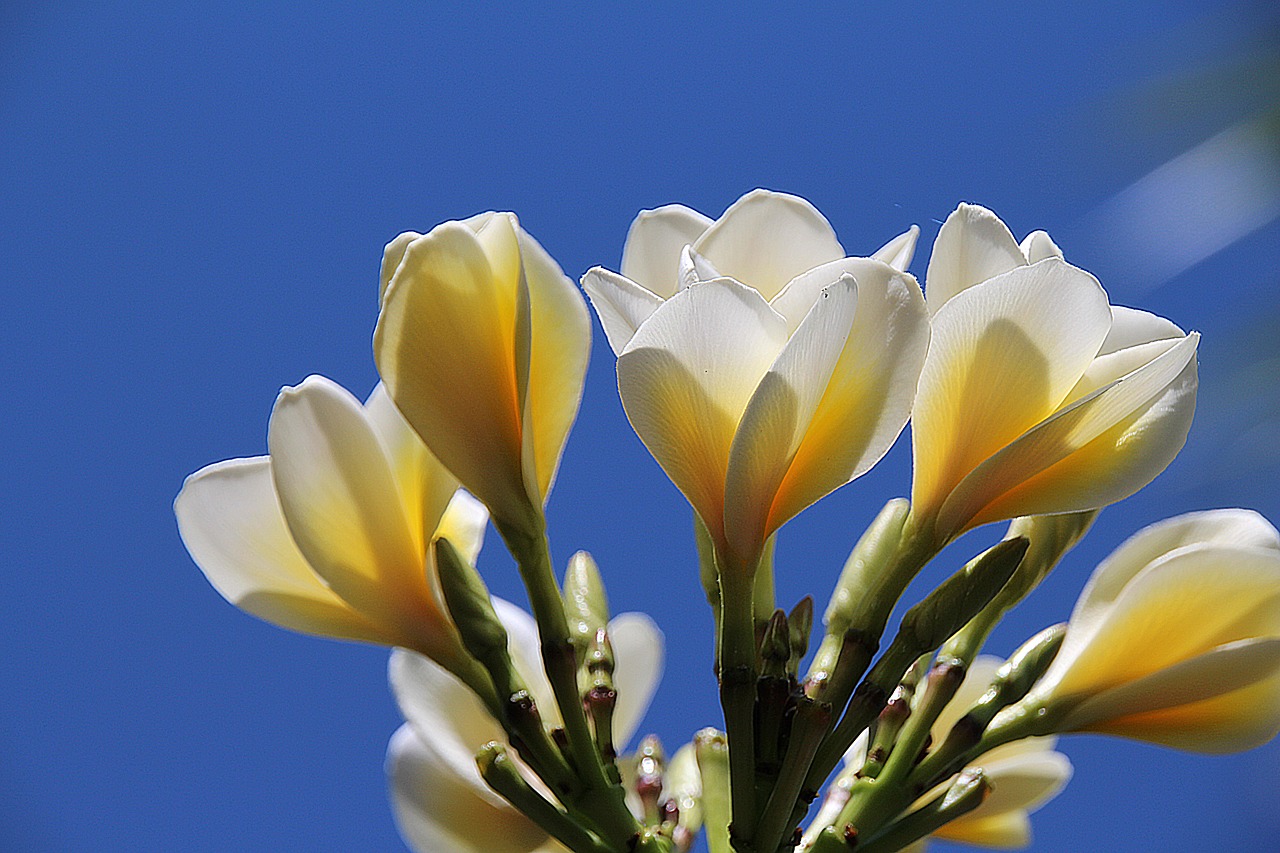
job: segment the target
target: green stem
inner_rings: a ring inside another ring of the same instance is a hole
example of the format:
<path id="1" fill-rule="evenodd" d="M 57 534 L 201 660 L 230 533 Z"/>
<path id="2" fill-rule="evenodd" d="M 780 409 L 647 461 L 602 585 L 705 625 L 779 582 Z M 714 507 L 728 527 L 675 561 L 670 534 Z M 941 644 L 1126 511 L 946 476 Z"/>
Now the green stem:
<path id="1" fill-rule="evenodd" d="M 611 783 L 588 723 L 577 678 L 577 659 L 561 595 L 555 577 L 545 530 L 535 535 L 495 519 L 495 524 L 516 561 L 538 626 L 544 667 L 563 720 L 569 753 L 575 769 L 586 785 L 586 791 L 574 805 L 591 816 L 605 834 L 607 841 L 620 847 L 634 838 L 641 828 L 625 806 L 625 795 L 621 786 Z"/>
<path id="2" fill-rule="evenodd" d="M 735 847 L 743 851 L 751 851 L 755 828 L 755 745 L 754 722 L 757 674 L 751 573 L 741 571 L 741 567 L 720 565 L 722 611 L 720 647 L 720 694 L 728 741 L 730 785 L 733 818 L 731 832 Z"/>

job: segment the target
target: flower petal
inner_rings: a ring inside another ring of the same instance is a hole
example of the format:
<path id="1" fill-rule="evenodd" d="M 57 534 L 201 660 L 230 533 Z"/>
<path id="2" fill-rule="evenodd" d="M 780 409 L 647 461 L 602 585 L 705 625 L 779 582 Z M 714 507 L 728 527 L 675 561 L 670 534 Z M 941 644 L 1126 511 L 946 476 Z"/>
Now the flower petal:
<path id="1" fill-rule="evenodd" d="M 312 569 L 298 549 L 288 531 L 275 492 L 268 456 L 227 461 L 205 467 L 187 478 L 173 506 L 183 542 L 211 584 L 225 599 L 243 610 L 276 625 L 304 633 L 380 643 L 391 641 L 385 634 L 335 594 Z"/>
<path id="2" fill-rule="evenodd" d="M 616 356 L 620 355 L 635 333 L 636 329 L 662 304 L 663 299 L 627 278 L 599 267 L 594 267 L 584 275 L 581 282 L 601 323 L 607 339 Z"/>
<path id="3" fill-rule="evenodd" d="M 638 331 L 617 362 L 619 387 L 623 405 L 636 432 L 676 486 L 684 493 L 715 538 L 722 539 L 725 479 L 733 436 L 752 393 L 786 342 L 786 324 L 753 289 L 729 279 L 718 279 L 683 290 L 662 305 Z"/>
<path id="4" fill-rule="evenodd" d="M 288 529 L 305 559 L 340 597 L 375 623 L 397 632 L 401 643 L 443 654 L 456 648 L 456 639 L 427 583 L 422 554 L 413 539 L 388 458 L 360 403 L 341 387 L 323 377 L 312 376 L 296 387 L 283 389 L 272 412 L 267 436 L 275 485 Z"/>
<path id="5" fill-rule="evenodd" d="M 424 551 L 458 487 L 458 482 L 431 453 L 416 433 L 395 407 L 383 384 L 379 383 L 366 401 L 365 410 L 371 424 L 381 440 L 398 487 L 407 518 L 411 521 L 420 520 L 420 524 L 410 524 L 416 547 Z"/>
<path id="6" fill-rule="evenodd" d="M 460 853 L 529 853 L 547 842 L 547 834 L 484 785 L 473 762 L 469 776 L 458 776 L 451 762 L 441 759 L 437 742 L 422 738 L 410 725 L 403 725 L 393 736 L 388 747 L 387 766 L 392 804 L 398 827 L 406 843 L 418 853 L 438 853 L 445 850 Z"/>
<path id="7" fill-rule="evenodd" d="M 459 489 L 455 492 L 434 533 L 434 537 L 448 539 L 468 562 L 474 564 L 481 549 L 489 518 L 488 510 L 484 505 L 464 490 Z"/>
<path id="8" fill-rule="evenodd" d="M 694 242 L 713 223 L 710 218 L 683 205 L 671 204 L 650 210 L 642 210 L 630 226 L 623 252 L 620 270 L 623 276 L 664 300 L 675 294 L 677 287 L 677 272 L 683 247 Z"/>
<path id="9" fill-rule="evenodd" d="M 1025 255 L 1007 227 L 994 213 L 980 206 L 962 203 L 948 217 L 941 227 L 935 241 L 926 274 L 925 296 L 930 313 L 935 314 L 954 296 L 972 286 L 1027 264 Z"/>
<path id="10" fill-rule="evenodd" d="M 1071 711 L 1063 723 L 1064 727 L 1139 738 L 1184 749 L 1215 753 L 1237 752 L 1258 746 L 1272 739 L 1280 730 L 1280 637 L 1273 636 L 1229 643 L 1135 681 L 1092 696 Z"/>
<path id="11" fill-rule="evenodd" d="M 1031 842 L 1031 828 L 1029 816 L 1023 810 L 976 818 L 962 817 L 944 826 L 934 833 L 934 837 L 962 843 L 999 849 L 1015 849 L 1027 847 Z"/>
<path id="12" fill-rule="evenodd" d="M 490 250 L 465 223 L 447 222 L 409 244 L 385 297 L 374 338 L 376 362 L 393 401 L 435 455 L 462 483 L 495 511 L 501 509 L 513 515 L 527 504 L 521 461 L 521 408 L 516 372 L 515 333 L 518 283 L 498 278 L 485 252 Z M 501 224 L 493 232 L 501 237 Z"/>
<path id="13" fill-rule="evenodd" d="M 871 258 L 882 261 L 900 272 L 906 272 L 913 258 L 920 231 L 918 226 L 912 225 L 907 231 L 891 240 L 871 255 Z"/>
<path id="14" fill-rule="evenodd" d="M 849 339 L 858 301 L 858 287 L 852 276 L 846 274 L 823 293 L 760 382 L 745 409 L 730 452 L 725 491 L 725 536 L 741 556 L 758 554 L 765 540 L 785 519 L 774 521 L 772 510 L 778 492 Z M 840 436 L 844 441 L 857 442 L 861 435 Z M 839 471 L 835 471 L 836 486 L 844 484 Z M 829 456 L 839 444 L 820 450 Z"/>
<path id="15" fill-rule="evenodd" d="M 1173 460 L 1185 441 L 1194 411 L 1196 384 L 1195 349 L 1199 338 L 1194 334 L 1167 347 L 1166 351 L 1139 369 L 1054 415 L 982 463 L 951 493 L 939 515 L 939 529 L 955 530 L 1018 516 L 1094 509 L 1127 497 L 1154 479 Z"/>
<path id="16" fill-rule="evenodd" d="M 1069 781 L 1072 775 L 1072 766 L 1068 758 L 1061 753 L 1046 749 L 1005 758 L 994 760 L 985 755 L 974 763 L 986 770 L 993 787 L 990 795 L 976 811 L 970 814 L 975 818 L 994 816 L 1004 812 L 1031 811 L 1057 795 Z"/>
<path id="17" fill-rule="evenodd" d="M 1135 533 L 1101 563 L 1090 578 L 1072 613 L 1071 623 L 1081 630 L 1099 620 L 1128 583 L 1143 569 L 1164 555 L 1186 547 L 1202 545 L 1223 545 L 1280 551 L 1280 533 L 1263 517 L 1254 511 L 1241 509 L 1220 509 L 1185 514 L 1153 524 Z"/>
<path id="18" fill-rule="evenodd" d="M 382 301 L 393 277 L 401 262 L 410 243 L 422 236 L 419 232 L 407 231 L 399 235 L 385 246 L 380 271 L 379 306 Z"/>
<path id="19" fill-rule="evenodd" d="M 1092 695 L 1137 680 L 1232 642 L 1280 635 L 1280 555 L 1276 550 L 1214 544 L 1203 544 L 1179 549 L 1155 561 L 1134 576 L 1107 607 L 1087 611 L 1092 620 L 1072 619 L 1060 653 L 1032 693 L 1063 698 Z"/>
<path id="20" fill-rule="evenodd" d="M 661 679 L 664 662 L 664 636 L 653 620 L 644 613 L 622 613 L 608 622 L 608 630 L 615 657 L 614 682 L 618 694 L 613 719 L 615 745 L 620 750 L 626 747 L 642 720 Z"/>
<path id="21" fill-rule="evenodd" d="M 845 253 L 828 221 L 807 201 L 797 196 L 757 188 L 741 197 L 695 241 L 692 247 L 725 276 L 733 278 L 758 290 L 769 301 L 794 277 L 821 264 L 844 257 Z"/>
<path id="22" fill-rule="evenodd" d="M 493 597 L 493 606 L 508 635 L 508 651 L 516 670 L 521 676 L 541 715 L 544 725 L 550 728 L 562 726 L 561 716 L 554 698 L 554 693 L 545 672 L 541 655 L 541 643 L 536 623 L 532 615 L 520 607 L 505 600 Z"/>
<path id="23" fill-rule="evenodd" d="M 933 318 L 932 336 L 920 379 L 913 416 L 913 449 L 914 455 L 913 512 L 935 511 L 960 481 L 989 457 L 1053 413 L 1093 360 L 1109 326 L 1111 315 L 1104 290 L 1090 274 L 1053 259 L 1012 271 L 958 293 Z"/>
<path id="24" fill-rule="evenodd" d="M 1100 357 L 1130 347 L 1159 340 L 1185 337 L 1184 331 L 1171 321 L 1145 311 L 1112 305 L 1112 326 L 1099 352 Z"/>
<path id="25" fill-rule="evenodd" d="M 1044 230 L 1037 230 L 1027 235 L 1019 246 L 1029 265 L 1049 258 L 1064 259 L 1063 252 Z"/>
<path id="26" fill-rule="evenodd" d="M 889 450 L 906 424 L 911 411 L 930 336 L 930 326 L 921 290 L 913 277 L 871 261 L 872 266 L 857 273 L 858 306 L 846 342 L 780 486 L 769 516 L 769 529 L 776 528 L 822 496 L 865 473 Z"/>
<path id="27" fill-rule="evenodd" d="M 523 228 L 516 231 L 528 291 L 532 334 L 527 390 L 523 420 L 524 461 L 526 466 L 526 486 L 544 502 L 552 486 L 562 452 L 579 407 L 589 355 L 591 334 L 590 321 L 585 303 L 577 289 L 547 252 Z"/>

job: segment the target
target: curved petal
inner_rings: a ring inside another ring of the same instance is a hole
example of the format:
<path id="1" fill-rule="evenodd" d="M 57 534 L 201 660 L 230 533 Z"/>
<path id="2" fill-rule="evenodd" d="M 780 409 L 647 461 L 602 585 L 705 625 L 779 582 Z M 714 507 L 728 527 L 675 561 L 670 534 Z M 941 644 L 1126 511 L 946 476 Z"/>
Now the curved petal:
<path id="1" fill-rule="evenodd" d="M 960 818 L 940 828 L 933 836 L 939 838 L 974 845 L 999 849 L 1017 849 L 1029 846 L 1031 842 L 1031 828 L 1029 816 L 1023 810 L 996 814 L 983 818 Z"/>
<path id="2" fill-rule="evenodd" d="M 910 416 L 930 337 L 930 327 L 921 292 L 913 277 L 878 265 L 857 275 L 858 302 L 854 320 L 843 349 L 782 482 L 770 512 L 768 529 L 772 530 L 827 493 L 862 475 L 881 459 L 897 439 Z"/>
<path id="3" fill-rule="evenodd" d="M 386 765 L 392 803 L 397 825 L 406 843 L 418 853 L 453 851 L 457 853 L 529 853 L 547 842 L 547 835 L 531 821 L 487 788 L 472 764 L 470 776 L 455 774 L 453 764 L 442 760 L 435 742 L 423 738 L 407 723 L 394 734 L 389 744 Z"/>
<path id="4" fill-rule="evenodd" d="M 989 760 L 985 755 L 974 763 L 986 769 L 993 787 L 990 796 L 970 815 L 975 819 L 1007 812 L 1034 810 L 1058 794 L 1072 777 L 1072 765 L 1066 756 L 1059 752 L 1044 749 L 1003 759 Z"/>
<path id="5" fill-rule="evenodd" d="M 1020 249 L 1030 265 L 1049 258 L 1056 258 L 1060 260 L 1064 258 L 1063 252 L 1044 230 L 1037 230 L 1027 235 L 1020 245 Z"/>
<path id="6" fill-rule="evenodd" d="M 1079 626 L 1092 624 L 1102 617 L 1124 588 L 1141 570 L 1165 555 L 1186 547 L 1205 545 L 1221 545 L 1280 551 L 1280 532 L 1258 513 L 1243 509 L 1219 509 L 1185 514 L 1153 524 L 1137 532 L 1123 543 L 1097 567 L 1087 583 L 1072 613 L 1071 624 Z"/>
<path id="7" fill-rule="evenodd" d="M 1102 356 L 1130 347 L 1159 340 L 1185 337 L 1185 332 L 1171 321 L 1145 311 L 1112 305 L 1112 326 L 1098 354 Z"/>
<path id="8" fill-rule="evenodd" d="M 971 286 L 1008 272 L 1027 263 L 1025 255 L 1010 231 L 998 217 L 987 208 L 962 202 L 948 217 L 941 227 L 935 240 L 926 274 L 925 296 L 930 313 L 935 314 L 953 297 Z"/>
<path id="9" fill-rule="evenodd" d="M 494 510 L 516 516 L 527 504 L 522 468 L 521 409 L 516 372 L 515 331 L 519 283 L 498 278 L 479 236 L 463 223 L 447 222 L 410 243 L 385 296 L 373 342 L 379 371 L 395 404 L 433 453 L 470 490 Z M 519 252 L 512 232 L 511 251 Z"/>
<path id="10" fill-rule="evenodd" d="M 365 411 L 386 452 L 417 547 L 424 550 L 458 488 L 458 482 L 431 453 L 416 433 L 395 407 L 383 384 L 379 382 L 365 403 Z"/>
<path id="11" fill-rule="evenodd" d="M 723 539 L 723 502 L 728 461 L 734 434 L 752 393 L 786 342 L 785 323 L 754 290 L 729 279 L 717 279 L 686 289 L 663 304 L 638 331 L 618 361 L 619 393 L 632 426 L 675 485 L 683 492 L 717 540 Z"/>
<path id="12" fill-rule="evenodd" d="M 490 791 L 480 778 L 474 759 L 475 751 L 490 741 L 507 742 L 500 723 L 493 719 L 478 698 L 457 678 L 430 659 L 405 649 L 394 649 L 388 667 L 390 685 L 402 714 L 422 740 L 431 744 L 438 764 L 448 768 L 451 775 L 472 780 L 497 802 L 502 802 L 498 795 Z"/>
<path id="13" fill-rule="evenodd" d="M 399 235 L 385 246 L 380 271 L 379 305 L 380 305 L 395 273 L 403 259 L 409 244 L 421 236 L 419 232 L 409 231 Z"/>
<path id="14" fill-rule="evenodd" d="M 309 564 L 337 594 L 372 621 L 398 631 L 405 643 L 442 654 L 453 651 L 456 641 L 439 604 L 427 585 L 422 555 L 414 541 L 386 454 L 360 403 L 344 389 L 323 377 L 312 376 L 296 387 L 281 390 L 269 422 L 268 438 L 275 486 L 289 531 Z"/>
<path id="15" fill-rule="evenodd" d="M 906 272 L 913 258 L 920 231 L 918 226 L 912 225 L 906 232 L 892 239 L 869 257 L 882 261 L 900 272 Z"/>
<path id="16" fill-rule="evenodd" d="M 1052 258 L 1002 275 L 958 293 L 933 318 L 932 336 L 920 378 L 913 416 L 913 507 L 922 513 L 937 510 L 952 489 L 985 460 L 1053 413 L 1094 359 L 1111 321 L 1105 292 L 1091 275 Z"/>
<path id="17" fill-rule="evenodd" d="M 693 248 L 708 259 L 722 274 L 755 288 L 769 301 L 794 277 L 821 264 L 844 257 L 845 253 L 829 223 L 813 205 L 797 196 L 757 188 L 741 197 L 693 243 Z"/>
<path id="18" fill-rule="evenodd" d="M 616 355 L 620 355 L 639 327 L 662 303 L 663 299 L 627 278 L 599 267 L 594 267 L 583 276 L 581 284 L 589 297 L 612 349 Z"/>
<path id="19" fill-rule="evenodd" d="M 1280 637 L 1266 637 L 1230 643 L 1137 680 L 1096 694 L 1075 707 L 1064 720 L 1063 727 L 1138 738 L 1185 749 L 1215 753 L 1235 752 L 1259 746 L 1280 733 Z"/>
<path id="20" fill-rule="evenodd" d="M 468 562 L 474 564 L 481 549 L 484 535 L 489 519 L 489 514 L 484 505 L 464 490 L 459 489 L 454 494 L 434 531 L 433 538 L 446 538 Z"/>
<path id="21" fill-rule="evenodd" d="M 608 630 L 615 657 L 614 682 L 618 696 L 613 718 L 615 744 L 619 750 L 624 749 L 641 722 L 661 679 L 664 663 L 664 636 L 653 620 L 644 613 L 622 613 L 608 622 Z"/>
<path id="22" fill-rule="evenodd" d="M 622 275 L 663 299 L 674 295 L 677 288 L 677 271 L 683 247 L 695 242 L 713 223 L 709 217 L 680 204 L 672 204 L 649 210 L 641 210 L 630 227 L 624 247 L 620 270 Z"/>
<path id="23" fill-rule="evenodd" d="M 1091 611 L 1092 621 L 1072 620 L 1062 650 L 1032 693 L 1062 698 L 1090 696 L 1132 682 L 1235 641 L 1280 635 L 1280 556 L 1276 551 L 1214 544 L 1182 548 L 1159 559 L 1138 573 L 1105 609 Z"/>
<path id="24" fill-rule="evenodd" d="M 981 464 L 951 493 L 939 514 L 939 529 L 957 530 L 1017 516 L 1093 509 L 1123 499 L 1146 485 L 1164 470 L 1184 444 L 1193 417 L 1197 381 L 1195 351 L 1199 336 L 1193 334 L 1173 345 L 1139 369 L 1054 415 Z"/>
<path id="25" fill-rule="evenodd" d="M 565 443 L 579 408 L 590 350 L 590 320 L 585 303 L 577 289 L 547 252 L 523 229 L 516 230 L 528 295 L 532 335 L 523 425 L 524 463 L 526 467 L 526 487 L 544 503 L 551 488 Z"/>
<path id="26" fill-rule="evenodd" d="M 289 534 L 275 492 L 268 456 L 214 463 L 189 476 L 173 505 L 183 543 L 211 584 L 229 602 L 251 614 L 279 626 L 304 633 L 386 644 L 392 640 L 335 594 L 310 567 Z"/>
<path id="27" fill-rule="evenodd" d="M 730 451 L 725 489 L 725 536 L 739 554 L 746 556 L 759 553 L 765 540 L 785 519 L 773 518 L 774 501 L 850 337 L 858 300 L 858 286 L 848 274 L 826 289 L 761 380 L 744 411 Z M 846 483 L 838 470 L 832 479 L 838 480 L 831 488 Z M 839 436 L 844 441 L 857 442 L 861 435 Z M 828 455 L 837 451 L 838 445 L 818 451 Z M 809 483 L 805 495 L 818 499 Z"/>

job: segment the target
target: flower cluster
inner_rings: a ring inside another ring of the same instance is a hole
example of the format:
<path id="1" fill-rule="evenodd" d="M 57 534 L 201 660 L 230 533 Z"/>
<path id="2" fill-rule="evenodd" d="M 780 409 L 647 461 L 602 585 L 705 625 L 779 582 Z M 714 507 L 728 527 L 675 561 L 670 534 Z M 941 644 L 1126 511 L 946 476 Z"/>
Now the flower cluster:
<path id="1" fill-rule="evenodd" d="M 406 843 L 420 851 L 680 853 L 704 833 L 711 853 L 918 851 L 933 837 L 1003 848 L 1030 843 L 1030 816 L 1072 777 L 1057 736 L 1077 732 L 1112 734 L 1205 753 L 1249 749 L 1280 733 L 1280 532 L 1245 509 L 1190 513 L 1141 530 L 1096 569 L 1068 621 L 1033 636 L 1005 662 L 979 654 L 993 626 L 1054 568 L 1106 507 L 1151 483 L 1184 445 L 1195 407 L 1198 336 L 1150 313 L 1119 306 L 1041 230 L 1019 241 L 990 210 L 962 203 L 938 231 L 922 288 L 909 271 L 920 232 L 914 226 L 867 256 L 848 256 L 825 217 L 800 197 L 756 189 L 714 220 L 679 204 L 642 212 L 629 230 L 619 273 L 596 266 L 581 281 L 616 357 L 620 399 L 635 432 L 696 513 L 703 582 L 714 610 L 723 729 L 702 729 L 669 760 L 652 735 L 624 754 L 661 679 L 663 635 L 647 615 L 611 614 L 600 569 L 580 551 L 557 578 L 543 512 L 580 402 L 591 338 L 589 311 L 580 291 L 511 213 L 489 213 L 396 237 L 384 250 L 374 352 L 382 382 L 364 403 L 322 376 L 282 390 L 270 415 L 267 456 L 218 462 L 188 477 L 174 506 L 184 543 L 214 588 L 239 608 L 290 630 L 391 646 L 390 683 L 407 722 L 391 739 L 387 759 L 394 811 Z M 857 542 L 835 585 L 813 655 L 814 600 L 778 609 L 771 584 L 776 533 L 791 517 L 874 467 L 911 423 L 911 500 L 892 499 Z M 888 621 L 921 568 L 969 530 L 1007 519 L 1008 533 L 907 610 L 891 636 Z M 490 595 L 476 563 L 490 522 L 516 561 L 532 613 Z M 841 764 L 818 809 L 805 824 L 810 800 Z"/>

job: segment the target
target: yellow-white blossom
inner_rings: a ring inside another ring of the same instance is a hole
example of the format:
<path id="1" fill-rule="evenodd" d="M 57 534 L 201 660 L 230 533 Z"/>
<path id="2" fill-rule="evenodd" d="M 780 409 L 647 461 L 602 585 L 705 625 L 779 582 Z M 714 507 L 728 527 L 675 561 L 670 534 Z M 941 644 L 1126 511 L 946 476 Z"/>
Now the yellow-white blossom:
<path id="1" fill-rule="evenodd" d="M 1031 234 L 1020 246 L 993 212 L 963 203 L 942 225 L 927 269 L 926 296 L 932 319 L 932 337 L 919 384 L 912 425 L 914 457 L 913 515 L 932 524 L 939 542 L 981 524 L 1018 516 L 1094 509 L 1131 495 L 1163 470 L 1183 445 L 1192 420 L 1197 384 L 1195 352 L 1199 337 L 1147 312 L 1112 306 L 1095 277 L 1064 262 L 1058 249 L 1042 231 Z"/>
<path id="2" fill-rule="evenodd" d="M 269 456 L 235 459 L 208 466 L 188 477 L 174 505 L 183 542 L 212 585 L 231 603 L 274 624 L 305 633 L 408 647 L 451 665 L 466 655 L 442 603 L 430 542 L 445 535 L 471 560 L 478 551 L 488 517 L 482 506 L 467 494 L 416 437 L 379 385 L 364 404 L 326 377 L 310 376 L 297 387 L 283 388 L 272 411 L 268 433 Z"/>
<path id="3" fill-rule="evenodd" d="M 528 853 L 566 850 L 486 785 L 476 768 L 475 753 L 490 741 L 505 743 L 504 731 L 467 687 L 431 660 L 407 651 L 393 651 L 389 668 L 391 685 L 406 722 L 393 736 L 388 747 L 387 768 L 395 816 L 405 841 L 419 853 Z M 664 639 L 652 620 L 639 613 L 623 613 L 611 620 L 608 629 L 615 657 L 614 682 L 618 699 L 613 719 L 615 743 L 624 747 L 641 722 L 661 675 Z M 494 608 L 507 631 L 509 654 L 548 727 L 560 725 L 556 704 L 537 652 L 540 646 L 535 621 L 520 608 L 496 598 Z M 542 788 L 536 778 L 528 774 L 530 783 Z"/>
<path id="4" fill-rule="evenodd" d="M 533 533 L 540 525 L 540 516 L 581 397 L 590 344 L 590 321 L 581 295 L 545 250 L 507 213 L 485 213 L 460 222 L 445 222 L 424 235 L 407 231 L 387 245 L 383 258 L 381 310 L 373 342 L 379 370 L 395 404 L 441 462 L 502 521 Z"/>
<path id="5" fill-rule="evenodd" d="M 1072 768 L 1066 756 L 1054 750 L 1056 738 L 1039 737 L 1020 740 L 995 748 L 975 760 L 971 766 L 982 769 L 993 790 L 978 808 L 941 827 L 930 837 L 999 849 L 1021 848 L 1031 844 L 1030 814 L 1058 794 L 1071 778 Z M 932 743 L 942 743 L 951 729 L 977 701 L 992 682 L 1003 661 L 991 656 L 979 656 L 971 666 L 964 681 L 931 728 Z M 835 820 L 843 803 L 838 797 L 825 803 L 806 834 L 807 843 L 811 844 L 817 833 Z M 856 771 L 866 759 L 867 736 L 864 732 L 845 755 L 845 767 Z M 942 795 L 954 780 L 954 776 L 921 797 L 910 809 L 915 809 Z M 922 840 L 906 850 L 917 853 L 926 847 Z"/>
<path id="6" fill-rule="evenodd" d="M 1125 542 L 1097 568 L 1071 615 L 1063 645 L 1050 668 L 1022 702 L 998 715 L 992 727 L 1015 722 L 1044 708 L 1056 731 L 1093 731 L 1145 740 L 1189 750 L 1214 753 L 1239 751 L 1264 743 L 1280 732 L 1280 535 L 1264 518 L 1247 510 L 1216 510 L 1179 516 L 1144 529 Z"/>
<path id="7" fill-rule="evenodd" d="M 904 271 L 915 235 L 910 231 L 885 251 L 899 267 L 874 258 L 847 258 L 825 219 L 807 202 L 794 196 L 757 190 L 737 201 L 715 224 L 685 208 L 672 206 L 640 215 L 629 235 L 622 276 L 595 267 L 583 281 L 617 354 L 620 395 L 629 419 L 646 446 L 699 514 L 719 548 L 735 562 L 750 563 L 774 531 L 803 508 L 869 469 L 888 449 L 905 424 L 929 333 L 922 295 L 915 279 Z"/>

